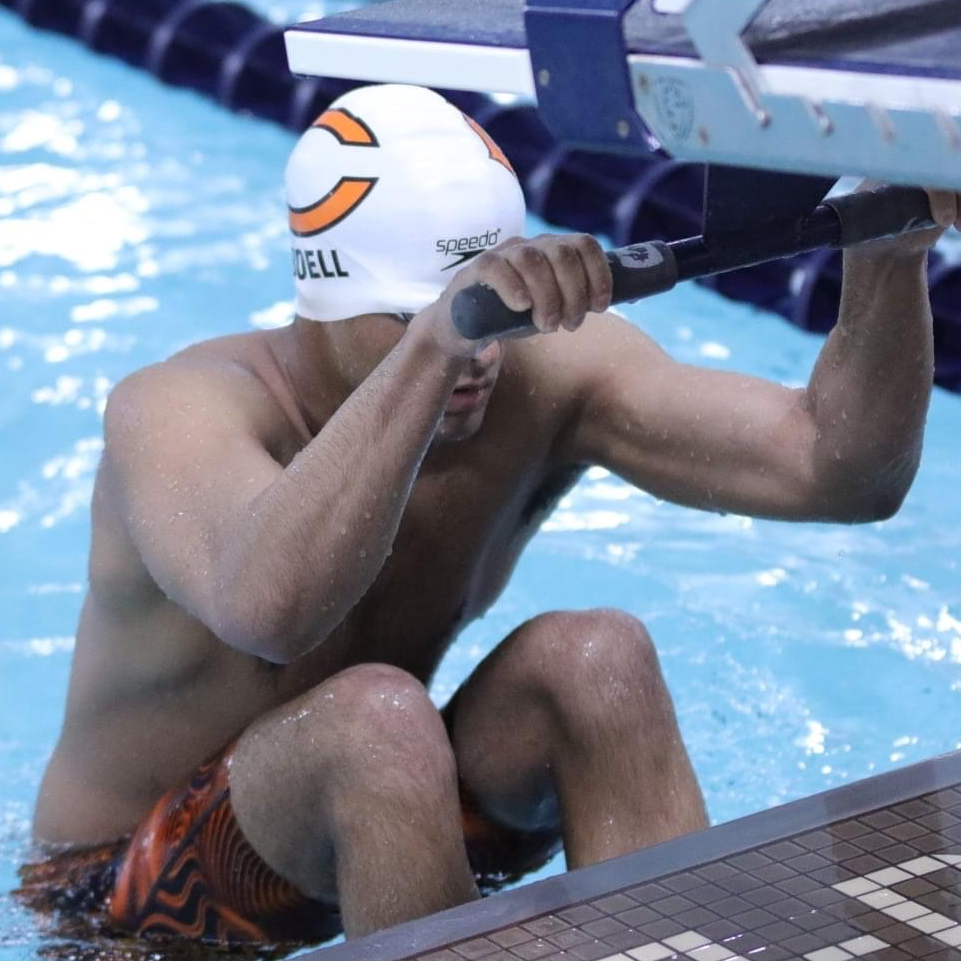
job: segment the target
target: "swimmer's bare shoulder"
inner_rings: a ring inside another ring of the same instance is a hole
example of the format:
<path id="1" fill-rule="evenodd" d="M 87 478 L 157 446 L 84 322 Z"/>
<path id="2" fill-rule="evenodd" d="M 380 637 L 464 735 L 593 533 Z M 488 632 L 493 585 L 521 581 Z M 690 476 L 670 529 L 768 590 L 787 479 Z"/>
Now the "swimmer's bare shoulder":
<path id="1" fill-rule="evenodd" d="M 286 411 L 282 388 L 270 374 L 270 353 L 263 339 L 256 333 L 205 341 L 126 377 L 112 390 L 104 416 L 104 450 L 98 484 L 106 504 L 94 499 L 94 549 L 91 555 L 91 588 L 97 589 L 97 514 L 107 511 L 118 520 L 157 588 L 194 617 L 210 625 L 210 598 L 200 586 L 230 514 L 236 514 L 283 470 L 280 461 L 298 441 L 297 430 Z M 104 602 L 118 599 L 118 591 L 98 591 Z"/>
<path id="2" fill-rule="evenodd" d="M 157 415 L 166 424 L 184 430 L 170 432 L 170 438 L 189 438 L 194 430 L 198 437 L 237 432 L 259 438 L 267 446 L 281 426 L 282 410 L 263 374 L 267 352 L 266 345 L 255 335 L 242 334 L 200 342 L 185 349 L 160 362 L 141 368 L 120 381 L 111 392 L 105 414 L 105 440 L 122 442 L 130 437 L 129 429 L 136 426 L 130 418 Z"/>
<path id="3" fill-rule="evenodd" d="M 591 461 L 596 452 L 583 443 L 580 436 L 593 418 L 591 410 L 597 398 L 609 390 L 610 384 L 623 375 L 624 367 L 643 372 L 644 390 L 633 389 L 632 405 L 640 417 L 645 407 L 657 407 L 663 400 L 661 391 L 668 389 L 673 362 L 657 342 L 636 326 L 612 311 L 602 313 L 588 312 L 582 325 L 575 332 L 559 331 L 548 336 L 535 336 L 511 341 L 511 350 L 527 386 L 524 392 L 530 400 L 555 413 L 559 455 L 575 461 Z"/>

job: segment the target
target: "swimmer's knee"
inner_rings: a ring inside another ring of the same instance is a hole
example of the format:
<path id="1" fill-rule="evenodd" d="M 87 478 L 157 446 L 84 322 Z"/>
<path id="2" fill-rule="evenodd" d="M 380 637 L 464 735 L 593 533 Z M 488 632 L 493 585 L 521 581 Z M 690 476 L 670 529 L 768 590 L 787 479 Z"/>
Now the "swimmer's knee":
<path id="1" fill-rule="evenodd" d="M 441 807 L 449 812 L 457 803 L 456 765 L 444 724 L 422 684 L 410 674 L 388 665 L 368 664 L 342 671 L 252 725 L 239 741 L 229 775 L 239 822 L 257 852 L 312 896 L 328 898 L 332 875 L 324 866 L 334 864 L 337 847 L 375 829 L 389 836 L 406 827 L 427 837 Z"/>
<path id="2" fill-rule="evenodd" d="M 419 769 L 429 764 L 444 766 L 451 749 L 443 722 L 422 683 L 407 672 L 387 664 L 363 664 L 341 671 L 253 725 L 239 745 L 245 754 L 269 754 L 283 759 L 297 779 L 325 785 L 350 777 L 355 778 L 374 769 L 382 776 L 398 768 Z"/>
<path id="3" fill-rule="evenodd" d="M 423 685 L 407 672 L 386 664 L 365 664 L 342 671 L 316 688 L 308 698 L 317 713 L 315 740 L 322 738 L 324 746 L 317 758 L 318 772 L 328 787 L 349 784 L 352 791 L 373 790 L 403 791 L 410 781 L 430 791 L 439 783 L 456 780 L 456 768 L 452 750 L 442 718 Z"/>
<path id="4" fill-rule="evenodd" d="M 625 675 L 638 680 L 661 676 L 655 645 L 643 622 L 626 612 L 612 608 L 596 608 L 587 610 L 549 612 L 532 619 L 512 639 L 518 659 L 526 668 L 550 679 L 573 679 L 579 675 L 603 674 L 608 677 Z"/>
<path id="5" fill-rule="evenodd" d="M 308 696 L 325 704 L 336 705 L 338 711 L 377 711 L 382 703 L 390 702 L 393 707 L 395 701 L 414 706 L 431 702 L 423 684 L 411 674 L 392 665 L 380 663 L 363 663 L 342 670 L 315 687 Z"/>
<path id="6" fill-rule="evenodd" d="M 610 726 L 620 718 L 644 716 L 646 724 L 657 724 L 658 718 L 673 719 L 673 707 L 662 676 L 655 645 L 645 625 L 638 619 L 623 611 L 609 608 L 597 608 L 583 611 L 557 611 L 535 618 L 518 638 L 518 662 L 525 674 L 526 682 L 565 724 L 573 719 L 588 725 Z"/>
<path id="7" fill-rule="evenodd" d="M 411 674 L 390 665 L 377 663 L 358 665 L 340 672 L 312 691 L 312 700 L 322 705 L 324 715 L 329 721 L 332 714 L 339 725 L 360 732 L 369 739 L 407 741 L 412 737 L 430 739 L 444 734 L 443 723 L 423 684 Z"/>

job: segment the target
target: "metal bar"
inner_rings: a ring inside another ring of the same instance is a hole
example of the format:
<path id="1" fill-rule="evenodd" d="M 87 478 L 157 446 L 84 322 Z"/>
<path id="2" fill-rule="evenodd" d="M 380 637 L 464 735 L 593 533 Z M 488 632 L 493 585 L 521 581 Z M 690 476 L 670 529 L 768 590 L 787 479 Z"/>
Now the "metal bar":
<path id="1" fill-rule="evenodd" d="M 926 192 L 916 188 L 884 187 L 829 200 L 816 208 L 809 216 L 778 224 L 768 224 L 758 231 L 726 235 L 721 242 L 710 243 L 703 235 L 669 243 L 654 241 L 612 250 L 606 254 L 613 275 L 613 304 L 631 302 L 672 289 L 678 282 L 711 275 L 811 251 L 823 247 L 841 247 L 934 226 Z M 474 339 L 530 332 L 533 327 L 531 311 L 517 312 L 510 310 L 491 287 L 477 283 L 455 294 L 451 314 L 456 328 L 465 338 Z"/>

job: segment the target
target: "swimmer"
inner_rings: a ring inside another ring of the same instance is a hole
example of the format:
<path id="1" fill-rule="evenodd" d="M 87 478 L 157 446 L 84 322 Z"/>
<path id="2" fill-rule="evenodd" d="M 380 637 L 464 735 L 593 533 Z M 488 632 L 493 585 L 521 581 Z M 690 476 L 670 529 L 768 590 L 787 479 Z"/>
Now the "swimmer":
<path id="1" fill-rule="evenodd" d="M 897 512 L 917 470 L 933 372 L 932 324 L 925 279 L 926 254 L 940 228 L 847 252 L 841 314 L 804 390 L 678 363 L 635 327 L 608 311 L 612 281 L 600 246 L 586 235 L 523 237 L 526 210 L 511 163 L 483 130 L 433 92 L 388 84 L 353 90 L 326 110 L 295 146 L 286 172 L 297 314 L 291 326 L 204 341 L 126 378 L 112 391 L 104 418 L 105 447 L 93 494 L 89 589 L 80 620 L 63 730 L 42 783 L 33 824 L 37 840 L 61 851 L 23 870 L 22 899 L 103 916 L 106 927 L 151 938 L 184 937 L 225 943 L 317 941 L 343 928 L 350 938 L 471 900 L 541 865 L 562 846 L 570 869 L 595 863 L 707 826 L 705 807 L 647 629 L 634 615 L 613 609 L 547 611 L 515 626 L 439 712 L 425 691 L 439 662 L 464 627 L 491 608 L 538 525 L 590 465 L 600 465 L 653 495 L 699 509 L 799 521 L 868 522 Z M 465 341 L 450 322 L 451 296 L 475 282 L 487 283 L 515 310 L 532 308 L 536 333 L 523 339 Z M 960 220 L 956 195 L 931 193 L 934 215 L 943 228 Z"/>

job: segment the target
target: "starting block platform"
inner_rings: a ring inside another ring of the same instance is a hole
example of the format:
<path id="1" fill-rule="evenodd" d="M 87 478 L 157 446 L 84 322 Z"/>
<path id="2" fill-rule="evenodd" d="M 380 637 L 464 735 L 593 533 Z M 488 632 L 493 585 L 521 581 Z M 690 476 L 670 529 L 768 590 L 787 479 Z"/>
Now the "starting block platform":
<path id="1" fill-rule="evenodd" d="M 825 176 L 864 175 L 890 182 L 961 189 L 961 2 L 954 0 L 566 0 L 393 0 L 288 29 L 285 36 L 289 65 L 294 74 L 534 96 L 543 119 L 560 142 L 584 148 L 634 152 L 663 148 L 675 159 Z"/>
<path id="2" fill-rule="evenodd" d="M 959 961 L 961 957 L 961 754 L 953 754 L 865 780 L 619 858 L 510 891 L 300 957 L 305 961 L 684 961 L 914 961 Z"/>

